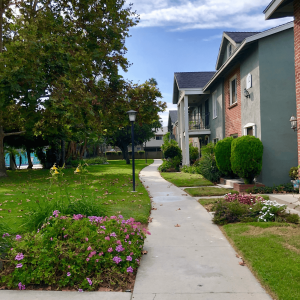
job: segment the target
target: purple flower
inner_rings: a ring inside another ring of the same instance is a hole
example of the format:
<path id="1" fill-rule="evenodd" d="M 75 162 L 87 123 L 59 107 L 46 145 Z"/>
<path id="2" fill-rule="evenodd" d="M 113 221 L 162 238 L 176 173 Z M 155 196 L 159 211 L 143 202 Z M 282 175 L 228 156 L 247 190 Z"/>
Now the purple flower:
<path id="1" fill-rule="evenodd" d="M 53 239 L 51 236 L 50 240 L 52 241 Z"/>
<path id="2" fill-rule="evenodd" d="M 124 237 L 127 239 L 129 239 L 129 235 L 128 234 Z"/>
<path id="3" fill-rule="evenodd" d="M 127 268 L 127 271 L 128 273 L 132 273 L 133 272 L 133 268 L 131 266 Z"/>
<path id="4" fill-rule="evenodd" d="M 75 215 L 74 213 L 73 216 L 74 221 L 75 220 L 79 220 L 83 218 L 83 215 L 79 214 Z"/>
<path id="5" fill-rule="evenodd" d="M 37 232 L 38 234 L 40 230 L 38 228 Z"/>
<path id="6" fill-rule="evenodd" d="M 109 235 L 112 237 L 116 237 L 116 233 L 114 232 Z"/>
<path id="7" fill-rule="evenodd" d="M 18 260 L 19 261 L 23 259 L 24 257 L 23 253 L 18 253 L 15 258 L 15 260 Z"/>
<path id="8" fill-rule="evenodd" d="M 22 236 L 20 235 L 16 235 L 16 240 L 18 240 L 22 238 Z"/>
<path id="9" fill-rule="evenodd" d="M 2 236 L 2 238 L 5 238 L 5 236 L 11 236 L 7 233 L 4 233 Z"/>
<path id="10" fill-rule="evenodd" d="M 102 256 L 103 254 L 103 252 L 101 252 L 97 255 Z"/>
<path id="11" fill-rule="evenodd" d="M 54 216 L 57 217 L 58 217 L 58 214 L 61 213 L 57 210 L 56 209 L 53 213 Z"/>
<path id="12" fill-rule="evenodd" d="M 118 252 L 122 252 L 120 251 L 126 250 L 121 246 L 123 245 L 118 245 L 116 248 L 117 253 Z"/>
<path id="13" fill-rule="evenodd" d="M 104 240 L 110 240 L 110 237 L 108 236 L 104 238 L 106 239 Z"/>
<path id="14" fill-rule="evenodd" d="M 131 231 L 131 235 L 134 235 L 136 233 L 132 232 Z"/>
<path id="15" fill-rule="evenodd" d="M 121 215 L 119 215 L 120 220 L 122 218 L 124 217 Z"/>
<path id="16" fill-rule="evenodd" d="M 92 249 L 90 245 L 87 249 L 87 251 L 93 250 Z"/>
<path id="17" fill-rule="evenodd" d="M 106 230 L 106 227 L 104 226 L 101 226 L 99 227 L 103 229 Z"/>
<path id="18" fill-rule="evenodd" d="M 86 278 L 90 286 L 91 284 L 92 286 L 92 280 L 90 278 Z"/>
<path id="19" fill-rule="evenodd" d="M 23 265 L 20 263 L 21 264 L 17 264 L 16 268 L 22 268 Z"/>
<path id="20" fill-rule="evenodd" d="M 79 289 L 78 292 L 83 292 L 83 290 L 81 289 Z"/>
<path id="21" fill-rule="evenodd" d="M 131 244 L 131 241 L 129 241 L 128 244 Z"/>
<path id="22" fill-rule="evenodd" d="M 88 238 L 86 236 L 85 240 L 88 241 Z"/>
<path id="23" fill-rule="evenodd" d="M 89 261 L 91 259 L 87 258 L 86 257 L 86 261 Z"/>
<path id="24" fill-rule="evenodd" d="M 25 290 L 25 285 L 22 285 L 22 283 L 20 281 L 18 285 L 20 291 L 21 290 Z"/>
<path id="25" fill-rule="evenodd" d="M 106 251 L 110 252 L 114 251 L 113 250 L 111 247 Z"/>
<path id="26" fill-rule="evenodd" d="M 127 256 L 126 260 L 128 261 L 132 261 L 132 257 L 131 256 Z"/>
<path id="27" fill-rule="evenodd" d="M 96 253 L 96 251 L 92 251 L 89 255 L 89 257 L 91 257 L 95 255 Z"/>
<path id="28" fill-rule="evenodd" d="M 65 230 L 64 226 L 62 229 L 63 230 Z"/>
<path id="29" fill-rule="evenodd" d="M 72 275 L 71 274 L 70 272 L 67 272 L 67 275 L 68 277 Z"/>
<path id="30" fill-rule="evenodd" d="M 149 235 L 151 235 L 151 233 L 149 231 L 145 232 Z"/>
<path id="31" fill-rule="evenodd" d="M 69 235 L 65 234 L 67 235 L 64 235 L 64 239 L 65 238 Z"/>
<path id="32" fill-rule="evenodd" d="M 115 256 L 113 259 L 113 261 L 117 264 L 123 260 L 119 257 Z"/>
<path id="33" fill-rule="evenodd" d="M 96 262 L 99 262 L 99 259 L 96 259 Z"/>

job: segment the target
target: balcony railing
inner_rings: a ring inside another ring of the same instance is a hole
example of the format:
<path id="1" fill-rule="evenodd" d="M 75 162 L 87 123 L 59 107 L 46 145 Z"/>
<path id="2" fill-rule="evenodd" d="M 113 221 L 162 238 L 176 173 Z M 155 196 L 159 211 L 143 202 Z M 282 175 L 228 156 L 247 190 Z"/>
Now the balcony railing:
<path id="1" fill-rule="evenodd" d="M 189 130 L 199 130 L 210 129 L 209 123 L 208 121 L 208 117 L 205 123 L 205 120 L 195 120 L 189 121 Z"/>

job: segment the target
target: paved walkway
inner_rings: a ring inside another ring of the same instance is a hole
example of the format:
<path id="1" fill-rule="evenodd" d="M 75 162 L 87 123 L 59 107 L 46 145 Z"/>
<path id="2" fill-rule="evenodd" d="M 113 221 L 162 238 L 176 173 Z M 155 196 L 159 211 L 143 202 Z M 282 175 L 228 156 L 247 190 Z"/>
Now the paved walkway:
<path id="1" fill-rule="evenodd" d="M 240 266 L 234 250 L 216 225 L 212 224 L 210 216 L 205 209 L 192 198 L 181 190 L 163 179 L 157 171 L 157 167 L 161 164 L 161 160 L 155 160 L 155 162 L 141 171 L 140 177 L 153 199 L 152 206 L 158 209 L 152 211 L 153 222 L 149 224 L 149 231 L 153 234 L 147 237 L 144 248 L 149 253 L 143 256 L 131 300 L 205 300 L 251 300 L 270 300 L 271 298 L 263 289 L 247 267 Z M 178 223 L 179 227 L 175 227 Z"/>

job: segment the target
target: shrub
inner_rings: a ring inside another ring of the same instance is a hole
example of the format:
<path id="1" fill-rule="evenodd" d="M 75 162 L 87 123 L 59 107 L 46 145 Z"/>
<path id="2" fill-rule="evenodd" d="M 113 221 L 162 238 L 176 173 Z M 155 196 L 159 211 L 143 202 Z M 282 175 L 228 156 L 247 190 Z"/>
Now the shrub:
<path id="1" fill-rule="evenodd" d="M 84 161 L 82 162 L 92 165 L 104 164 L 107 163 L 107 158 L 105 157 L 96 157 L 94 158 L 84 159 Z"/>
<path id="2" fill-rule="evenodd" d="M 298 179 L 298 167 L 292 167 L 289 172 L 289 175 L 292 180 L 294 180 Z"/>
<path id="3" fill-rule="evenodd" d="M 182 167 L 181 171 L 185 173 L 196 174 L 197 174 L 197 168 L 193 166 L 186 166 L 186 165 Z"/>
<path id="4" fill-rule="evenodd" d="M 189 153 L 190 161 L 193 162 L 199 158 L 199 152 L 198 147 L 194 147 L 191 142 L 189 145 Z"/>
<path id="5" fill-rule="evenodd" d="M 71 167 L 76 167 L 80 164 L 83 163 L 83 160 L 69 160 L 67 163 L 67 164 L 73 166 Z"/>
<path id="6" fill-rule="evenodd" d="M 138 150 L 138 154 L 145 154 L 145 151 L 141 151 L 143 150 L 139 151 Z"/>
<path id="7" fill-rule="evenodd" d="M 175 157 L 172 159 L 163 159 L 163 163 L 158 167 L 158 170 L 161 172 L 165 172 L 169 169 L 173 168 L 176 170 L 174 171 L 179 171 L 179 167 L 181 160 L 179 157 Z"/>
<path id="8" fill-rule="evenodd" d="M 233 138 L 232 137 L 228 137 L 224 139 L 219 141 L 216 145 L 214 149 L 216 164 L 221 173 L 227 176 L 233 176 L 233 172 L 231 168 L 231 163 L 230 159 L 231 155 L 231 144 L 233 140 Z"/>
<path id="9" fill-rule="evenodd" d="M 180 148 L 178 147 L 180 146 L 174 145 L 169 145 L 169 147 L 168 145 L 164 151 L 164 157 L 167 158 L 171 158 L 171 159 L 175 157 L 180 157 L 180 161 L 182 158 L 182 152 Z"/>
<path id="10" fill-rule="evenodd" d="M 230 202 L 237 201 L 240 203 L 244 204 L 253 205 L 258 202 L 261 202 L 265 200 L 262 196 L 254 196 L 250 194 L 249 195 L 239 194 L 234 194 L 228 193 L 230 194 L 226 194 L 224 198 L 226 200 L 224 201 Z"/>
<path id="11" fill-rule="evenodd" d="M 259 212 L 258 222 L 264 222 L 273 221 L 277 221 L 276 218 L 276 217 L 285 215 L 285 213 L 284 213 L 287 206 L 282 204 L 280 204 L 275 201 L 269 200 L 264 200 L 266 201 L 262 201 L 262 207 L 260 213 Z"/>
<path id="12" fill-rule="evenodd" d="M 294 190 L 293 184 L 291 183 L 285 183 L 287 184 L 282 184 L 277 186 L 269 187 L 256 187 L 250 188 L 245 191 L 248 193 L 259 194 L 263 194 L 280 193 L 297 193 L 300 191 L 298 190 Z"/>
<path id="13" fill-rule="evenodd" d="M 233 140 L 231 147 L 231 167 L 233 172 L 239 176 L 244 179 L 245 183 L 248 184 L 252 183 L 255 177 L 260 174 L 262 168 L 262 164 L 263 146 L 261 141 L 253 136 L 243 136 Z"/>
<path id="14" fill-rule="evenodd" d="M 131 273 L 135 272 L 138 267 L 146 231 L 138 228 L 140 224 L 131 219 L 125 221 L 122 216 L 104 217 L 86 217 L 80 214 L 72 217 L 61 215 L 57 209 L 40 230 L 14 237 L 11 241 L 13 246 L 8 252 L 1 275 L 0 282 L 10 288 L 25 289 L 27 285 L 37 284 L 50 285 L 54 289 L 61 289 L 66 286 L 84 290 L 98 290 L 101 286 L 124 289 L 129 281 L 132 281 Z"/>

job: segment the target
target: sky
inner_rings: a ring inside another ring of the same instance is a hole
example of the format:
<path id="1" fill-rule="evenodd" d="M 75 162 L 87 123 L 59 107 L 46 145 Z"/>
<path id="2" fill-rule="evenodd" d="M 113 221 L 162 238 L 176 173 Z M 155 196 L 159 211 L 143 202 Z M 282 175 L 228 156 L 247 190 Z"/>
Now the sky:
<path id="1" fill-rule="evenodd" d="M 132 64 L 126 73 L 120 72 L 123 77 L 137 83 L 142 83 L 151 78 L 155 78 L 158 83 L 158 87 L 163 95 L 163 101 L 167 102 L 167 111 L 160 114 L 164 126 L 167 126 L 168 111 L 177 108 L 172 102 L 174 72 L 214 71 L 223 31 L 262 31 L 289 22 L 293 18 L 287 18 L 265 21 L 263 11 L 271 1 L 269 0 L 193 0 L 189 1 L 181 0 L 131 0 L 134 9 L 140 16 L 140 21 L 138 25 L 130 29 L 131 37 L 126 39 L 126 46 L 128 51 L 125 55 Z"/>

